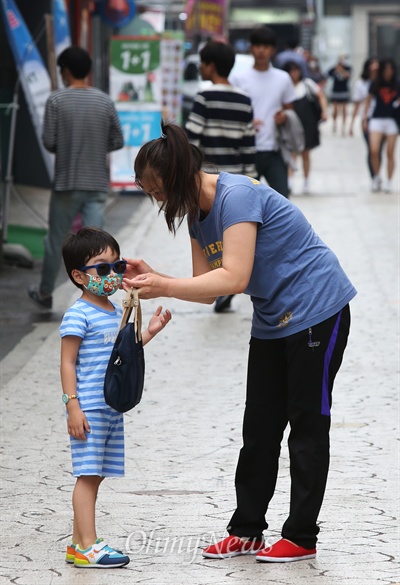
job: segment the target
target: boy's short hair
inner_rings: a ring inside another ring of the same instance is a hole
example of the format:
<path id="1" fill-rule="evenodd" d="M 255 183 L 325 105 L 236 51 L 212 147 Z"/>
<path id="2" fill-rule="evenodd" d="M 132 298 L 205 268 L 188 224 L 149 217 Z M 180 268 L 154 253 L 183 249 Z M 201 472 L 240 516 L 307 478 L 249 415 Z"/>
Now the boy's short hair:
<path id="1" fill-rule="evenodd" d="M 256 28 L 251 32 L 249 40 L 251 45 L 260 45 L 271 46 L 276 47 L 277 43 L 277 38 L 276 34 L 270 27 L 266 26 L 261 26 Z"/>
<path id="2" fill-rule="evenodd" d="M 120 258 L 120 247 L 116 240 L 108 233 L 99 228 L 91 227 L 84 227 L 75 234 L 71 233 L 66 237 L 62 247 L 62 254 L 66 270 L 70 279 L 78 288 L 83 289 L 82 285 L 76 282 L 72 275 L 72 270 L 77 270 L 86 265 L 90 259 L 100 254 L 109 248 Z"/>
<path id="3" fill-rule="evenodd" d="M 80 47 L 72 46 L 61 52 L 57 59 L 57 65 L 62 69 L 64 68 L 69 70 L 72 75 L 75 79 L 85 79 L 91 70 L 92 61 L 86 50 Z"/>
<path id="4" fill-rule="evenodd" d="M 232 47 L 227 43 L 216 41 L 210 41 L 199 51 L 200 58 L 202 62 L 208 64 L 213 63 L 219 76 L 227 78 L 231 71 L 235 62 L 235 53 Z"/>

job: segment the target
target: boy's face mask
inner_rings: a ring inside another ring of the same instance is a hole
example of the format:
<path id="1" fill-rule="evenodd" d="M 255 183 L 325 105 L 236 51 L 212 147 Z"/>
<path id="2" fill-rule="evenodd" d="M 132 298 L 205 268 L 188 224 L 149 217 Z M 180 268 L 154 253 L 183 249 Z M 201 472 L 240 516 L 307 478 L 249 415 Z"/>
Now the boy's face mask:
<path id="1" fill-rule="evenodd" d="M 89 281 L 87 285 L 84 285 L 87 290 L 93 294 L 100 296 L 109 296 L 114 294 L 119 288 L 122 282 L 123 274 L 119 274 L 112 276 L 108 275 L 104 276 L 93 275 L 89 275 Z"/>

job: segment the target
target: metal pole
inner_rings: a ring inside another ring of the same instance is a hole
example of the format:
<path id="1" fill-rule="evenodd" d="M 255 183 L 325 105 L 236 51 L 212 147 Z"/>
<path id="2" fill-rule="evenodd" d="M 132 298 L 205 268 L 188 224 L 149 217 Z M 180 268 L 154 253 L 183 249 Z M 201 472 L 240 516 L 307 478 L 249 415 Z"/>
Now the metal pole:
<path id="1" fill-rule="evenodd" d="M 12 108 L 11 116 L 10 133 L 7 167 L 5 179 L 5 188 L 3 210 L 2 227 L 3 237 L 3 241 L 7 242 L 8 232 L 8 220 L 10 196 L 13 178 L 12 174 L 13 156 L 14 152 L 15 136 L 17 116 L 17 111 L 19 108 L 18 100 L 19 88 L 19 80 L 18 80 L 15 87 L 13 101 L 9 107 Z"/>

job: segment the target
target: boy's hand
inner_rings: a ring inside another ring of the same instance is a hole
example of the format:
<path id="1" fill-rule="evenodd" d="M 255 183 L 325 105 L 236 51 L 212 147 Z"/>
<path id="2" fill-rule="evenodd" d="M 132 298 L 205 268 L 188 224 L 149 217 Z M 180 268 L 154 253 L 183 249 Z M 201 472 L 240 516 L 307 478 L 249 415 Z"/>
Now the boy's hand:
<path id="1" fill-rule="evenodd" d="M 172 318 L 171 311 L 167 310 L 163 313 L 161 313 L 162 309 L 162 306 L 159 306 L 155 312 L 149 323 L 148 328 L 148 333 L 153 337 L 163 329 Z"/>
<path id="2" fill-rule="evenodd" d="M 68 408 L 68 434 L 77 439 L 83 440 L 87 440 L 86 436 L 85 431 L 90 433 L 90 426 L 85 415 L 79 406 L 79 403 L 76 406 Z"/>

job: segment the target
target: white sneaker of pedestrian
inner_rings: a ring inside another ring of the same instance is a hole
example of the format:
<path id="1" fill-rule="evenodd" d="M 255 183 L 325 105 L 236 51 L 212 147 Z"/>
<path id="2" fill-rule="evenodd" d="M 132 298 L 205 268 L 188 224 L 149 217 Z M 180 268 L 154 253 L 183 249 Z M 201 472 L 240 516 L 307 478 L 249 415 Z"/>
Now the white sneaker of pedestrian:
<path id="1" fill-rule="evenodd" d="M 306 178 L 304 181 L 303 188 L 303 194 L 309 194 L 310 192 L 310 187 L 309 182 Z"/>
<path id="2" fill-rule="evenodd" d="M 390 193 L 393 191 L 392 182 L 390 180 L 386 180 L 383 186 L 383 191 L 386 193 Z"/>
<path id="3" fill-rule="evenodd" d="M 377 175 L 373 177 L 371 186 L 371 190 L 372 192 L 376 192 L 380 191 L 381 187 L 381 178 Z"/>

